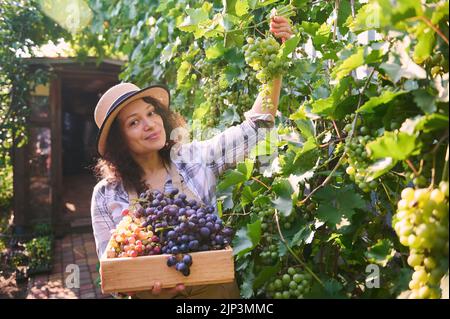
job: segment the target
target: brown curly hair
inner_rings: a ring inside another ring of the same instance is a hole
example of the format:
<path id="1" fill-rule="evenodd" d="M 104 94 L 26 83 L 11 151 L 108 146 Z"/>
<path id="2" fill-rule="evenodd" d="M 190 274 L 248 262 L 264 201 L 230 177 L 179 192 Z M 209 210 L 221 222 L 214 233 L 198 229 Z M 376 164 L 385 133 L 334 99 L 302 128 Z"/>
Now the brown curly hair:
<path id="1" fill-rule="evenodd" d="M 94 168 L 94 173 L 97 179 L 105 179 L 110 183 L 116 184 L 122 182 L 125 187 L 133 189 L 139 194 L 145 190 L 145 185 L 142 179 L 144 173 L 141 167 L 135 161 L 132 157 L 130 151 L 119 126 L 120 125 L 117 116 L 111 126 L 107 139 L 104 156 L 99 158 Z M 170 138 L 170 134 L 175 128 L 185 126 L 186 123 L 182 116 L 168 108 L 161 105 L 158 100 L 150 97 L 144 97 L 144 102 L 152 104 L 155 108 L 155 112 L 162 117 L 164 128 L 166 135 L 166 145 L 159 152 L 165 164 L 170 165 L 170 150 L 174 143 Z"/>

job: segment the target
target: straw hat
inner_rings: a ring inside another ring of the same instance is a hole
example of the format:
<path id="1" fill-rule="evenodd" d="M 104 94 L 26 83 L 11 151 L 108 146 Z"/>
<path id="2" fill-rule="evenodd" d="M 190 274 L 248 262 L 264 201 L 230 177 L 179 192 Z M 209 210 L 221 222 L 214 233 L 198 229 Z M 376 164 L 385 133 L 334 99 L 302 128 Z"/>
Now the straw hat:
<path id="1" fill-rule="evenodd" d="M 169 108 L 170 102 L 170 93 L 168 88 L 163 85 L 153 85 L 143 89 L 131 83 L 120 83 L 107 90 L 102 96 L 98 102 L 94 112 L 95 121 L 100 130 L 99 130 L 97 138 L 97 150 L 100 156 L 104 156 L 105 147 L 107 138 L 111 125 L 118 114 L 125 106 L 134 101 L 146 97 L 152 97 L 159 101 L 164 107 Z"/>

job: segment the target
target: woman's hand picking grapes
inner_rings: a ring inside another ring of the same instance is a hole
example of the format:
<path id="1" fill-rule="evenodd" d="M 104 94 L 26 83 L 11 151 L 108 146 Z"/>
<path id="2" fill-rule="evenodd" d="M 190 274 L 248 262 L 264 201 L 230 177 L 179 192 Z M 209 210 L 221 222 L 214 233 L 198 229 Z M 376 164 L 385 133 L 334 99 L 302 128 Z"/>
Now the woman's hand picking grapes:
<path id="1" fill-rule="evenodd" d="M 290 22 L 287 18 L 280 16 L 275 16 L 271 18 L 270 26 L 270 30 L 276 38 L 281 38 L 282 42 L 284 42 L 290 38 L 293 34 Z"/>

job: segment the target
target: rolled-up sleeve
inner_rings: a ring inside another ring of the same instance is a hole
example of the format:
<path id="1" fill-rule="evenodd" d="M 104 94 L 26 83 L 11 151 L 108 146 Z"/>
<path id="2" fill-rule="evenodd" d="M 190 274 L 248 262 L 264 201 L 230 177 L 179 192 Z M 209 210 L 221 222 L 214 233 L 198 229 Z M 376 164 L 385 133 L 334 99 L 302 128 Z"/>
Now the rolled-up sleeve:
<path id="1" fill-rule="evenodd" d="M 91 201 L 91 215 L 93 232 L 95 240 L 97 254 L 99 259 L 105 251 L 111 235 L 111 230 L 115 228 L 115 225 L 110 213 L 109 214 L 108 207 L 107 198 L 105 195 L 106 186 L 104 181 L 100 181 L 94 188 Z"/>
<path id="2" fill-rule="evenodd" d="M 246 159 L 254 147 L 261 141 L 265 139 L 267 135 L 274 126 L 275 121 L 273 115 L 269 114 L 262 114 L 249 111 L 244 114 L 245 120 L 239 124 L 228 128 L 222 132 L 209 139 L 202 141 L 195 141 L 182 145 L 179 150 L 178 155 L 183 162 L 189 161 L 193 163 L 197 161 L 199 164 L 203 164 L 210 168 L 216 177 L 223 173 L 226 169 L 234 168 L 236 164 Z"/>

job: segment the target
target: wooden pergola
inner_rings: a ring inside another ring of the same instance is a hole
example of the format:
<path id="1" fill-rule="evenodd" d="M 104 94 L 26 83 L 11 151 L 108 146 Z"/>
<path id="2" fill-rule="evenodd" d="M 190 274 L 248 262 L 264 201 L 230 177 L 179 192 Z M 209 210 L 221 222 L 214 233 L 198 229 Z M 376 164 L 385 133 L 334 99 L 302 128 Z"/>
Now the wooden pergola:
<path id="1" fill-rule="evenodd" d="M 95 153 L 92 145 L 98 128 L 93 124 L 93 112 L 98 98 L 109 88 L 119 82 L 118 75 L 124 62 L 115 60 L 105 60 L 97 65 L 97 58 L 88 58 L 82 63 L 70 58 L 34 58 L 26 59 L 30 66 L 31 70 L 42 69 L 49 71 L 51 76 L 48 84 L 38 86 L 31 94 L 31 113 L 27 127 L 29 140 L 27 145 L 23 147 L 14 147 L 13 151 L 14 191 L 14 224 L 17 232 L 25 234 L 31 230 L 36 223 L 51 223 L 54 233 L 58 236 L 63 235 L 71 225 L 64 213 L 65 209 L 63 201 L 63 161 L 69 161 L 76 153 L 75 139 L 64 141 L 63 128 L 69 125 L 78 125 L 67 115 L 81 115 L 86 127 L 82 137 L 89 148 L 83 150 L 88 158 Z M 69 148 L 73 146 L 75 150 L 66 151 L 69 155 L 65 160 L 63 155 L 64 147 Z"/>

